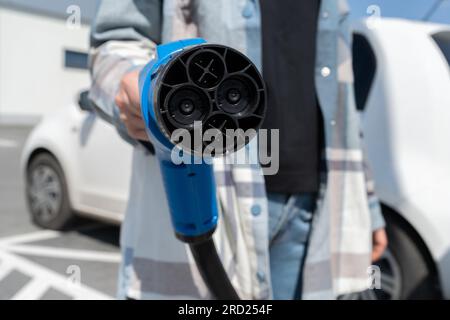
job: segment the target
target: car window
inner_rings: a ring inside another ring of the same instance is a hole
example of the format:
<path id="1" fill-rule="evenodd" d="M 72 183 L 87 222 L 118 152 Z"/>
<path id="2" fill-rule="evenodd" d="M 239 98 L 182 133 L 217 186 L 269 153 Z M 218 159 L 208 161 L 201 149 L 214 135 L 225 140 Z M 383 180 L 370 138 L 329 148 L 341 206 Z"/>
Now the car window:
<path id="1" fill-rule="evenodd" d="M 443 53 L 450 67 L 450 32 L 439 32 L 441 33 L 434 34 L 432 37 L 439 47 Z"/>
<path id="2" fill-rule="evenodd" d="M 376 71 L 377 65 L 376 57 L 373 49 L 367 38 L 361 34 L 355 33 L 353 36 L 353 60 L 354 82 L 354 87 L 357 111 L 363 111 L 372 86 Z"/>

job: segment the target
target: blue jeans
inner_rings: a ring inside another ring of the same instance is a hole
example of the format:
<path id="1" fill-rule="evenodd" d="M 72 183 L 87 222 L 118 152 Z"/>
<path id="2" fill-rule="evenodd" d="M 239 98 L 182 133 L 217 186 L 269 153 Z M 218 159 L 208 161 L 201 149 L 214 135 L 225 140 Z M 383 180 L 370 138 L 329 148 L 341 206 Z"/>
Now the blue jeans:
<path id="1" fill-rule="evenodd" d="M 288 300 L 301 298 L 302 276 L 302 271 L 306 253 L 311 226 L 312 217 L 316 207 L 317 193 L 304 193 L 292 195 L 275 193 L 268 193 L 269 209 L 269 223 L 270 259 L 271 275 L 274 299 L 279 299 Z"/>

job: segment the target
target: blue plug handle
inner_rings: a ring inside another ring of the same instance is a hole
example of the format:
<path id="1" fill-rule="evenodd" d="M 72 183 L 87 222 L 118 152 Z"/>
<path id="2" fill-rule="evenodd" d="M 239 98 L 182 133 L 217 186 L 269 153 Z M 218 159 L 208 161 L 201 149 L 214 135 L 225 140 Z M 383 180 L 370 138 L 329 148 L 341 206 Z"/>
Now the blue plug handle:
<path id="1" fill-rule="evenodd" d="M 215 182 L 212 165 L 204 163 L 202 164 L 175 165 L 172 161 L 160 160 L 161 170 L 168 199 L 169 207 L 172 217 L 172 222 L 176 233 L 179 238 L 198 238 L 210 236 L 217 226 L 218 215 Z"/>

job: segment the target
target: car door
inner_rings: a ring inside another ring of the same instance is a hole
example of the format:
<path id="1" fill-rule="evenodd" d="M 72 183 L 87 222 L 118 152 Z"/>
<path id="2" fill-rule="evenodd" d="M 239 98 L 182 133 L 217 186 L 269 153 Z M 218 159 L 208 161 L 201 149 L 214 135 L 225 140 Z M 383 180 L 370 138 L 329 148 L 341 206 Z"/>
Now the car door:
<path id="1" fill-rule="evenodd" d="M 79 179 L 80 183 L 80 204 L 82 212 L 114 220 L 121 220 L 125 211 L 128 194 L 131 169 L 132 146 L 121 138 L 114 127 L 102 119 L 92 111 L 83 111 L 81 119 L 78 137 L 78 162 L 80 175 Z"/>

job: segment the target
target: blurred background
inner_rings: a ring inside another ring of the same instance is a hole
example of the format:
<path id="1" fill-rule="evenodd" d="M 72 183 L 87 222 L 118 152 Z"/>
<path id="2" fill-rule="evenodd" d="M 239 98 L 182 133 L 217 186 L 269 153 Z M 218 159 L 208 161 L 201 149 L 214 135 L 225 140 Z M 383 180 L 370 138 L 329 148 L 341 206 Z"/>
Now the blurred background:
<path id="1" fill-rule="evenodd" d="M 118 239 L 120 222 L 125 208 L 131 162 L 131 146 L 121 140 L 114 129 L 96 116 L 83 91 L 90 87 L 88 65 L 89 31 L 99 0 L 0 0 L 0 299 L 106 299 L 114 297 L 118 264 L 120 260 Z M 379 299 L 450 298 L 450 207 L 446 201 L 450 187 L 450 150 L 447 139 L 450 135 L 450 0 L 349 0 L 354 38 L 354 60 L 356 101 L 361 114 L 368 152 L 387 223 L 390 242 L 389 249 L 378 265 L 381 269 L 381 288 L 343 297 L 349 299 Z"/>

